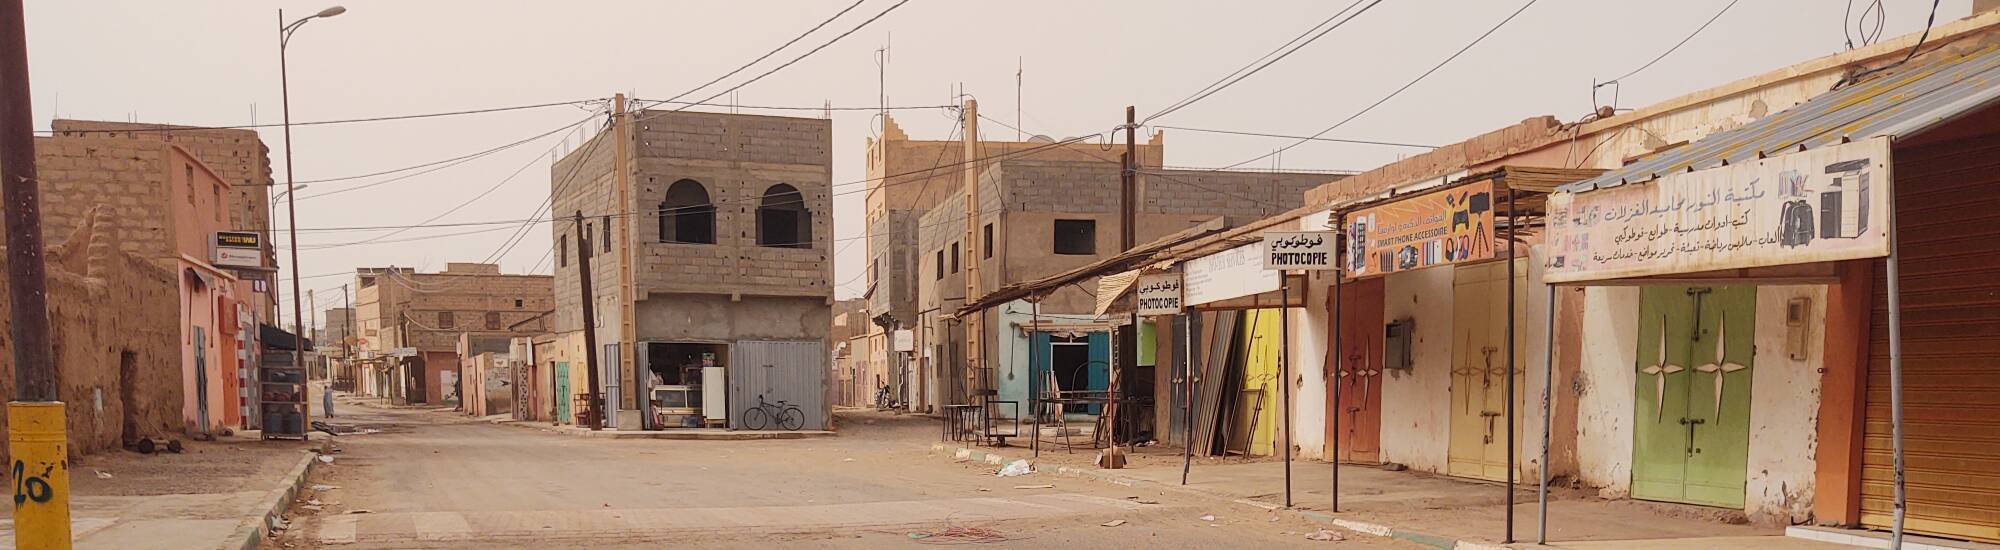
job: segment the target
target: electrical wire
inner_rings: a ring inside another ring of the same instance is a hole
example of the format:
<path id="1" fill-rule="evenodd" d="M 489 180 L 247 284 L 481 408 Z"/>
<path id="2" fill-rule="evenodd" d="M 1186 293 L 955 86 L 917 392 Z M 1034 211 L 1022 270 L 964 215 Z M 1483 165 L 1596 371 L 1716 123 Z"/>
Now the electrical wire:
<path id="1" fill-rule="evenodd" d="M 481 151 L 452 158 L 366 174 L 293 182 L 298 185 L 362 179 L 416 170 L 420 171 L 378 181 L 349 186 L 321 193 L 300 196 L 297 200 L 305 200 L 379 186 L 400 181 L 452 167 L 523 145 L 549 136 L 570 131 L 574 128 L 587 123 L 597 115 L 593 114 L 584 118 L 526 138 Z"/>
<path id="2" fill-rule="evenodd" d="M 1469 43 L 1412 80 L 1359 111 L 1313 134 L 1306 139 L 1301 139 L 1271 152 L 1234 163 L 1212 171 L 1226 170 L 1271 157 L 1320 137 L 1364 115 L 1421 82 L 1489 37 L 1540 0 L 1528 0 L 1525 4 Z"/>
<path id="3" fill-rule="evenodd" d="M 1838 89 L 1844 85 L 1859 82 L 1865 77 L 1898 67 L 1913 59 L 1920 51 L 1934 26 L 1939 5 L 1942 0 L 1934 0 L 1925 28 L 1917 41 L 1902 59 L 1884 66 L 1859 72 L 1851 76 L 1844 77 L 1833 85 L 1831 89 Z"/>
<path id="4" fill-rule="evenodd" d="M 1194 132 L 1291 139 L 1301 139 L 1316 141 L 1416 148 L 1435 149 L 1439 146 L 1430 145 L 1351 139 L 1316 137 L 1310 137 L 1242 131 L 1204 129 L 1162 125 L 1156 127 L 1162 129 L 1180 130 Z"/>
<path id="5" fill-rule="evenodd" d="M 525 110 L 571 105 L 603 100 L 599 98 L 570 101 L 440 112 L 301 122 L 290 123 L 291 127 L 300 127 L 407 120 Z M 206 126 L 156 125 L 159 127 L 86 130 L 36 130 L 37 134 L 139 133 L 151 133 L 198 132 L 208 130 L 249 129 L 284 127 L 284 123 Z"/>
<path id="6" fill-rule="evenodd" d="M 1142 124 L 1167 115 L 1200 101 L 1249 77 L 1296 52 L 1334 30 L 1344 25 L 1381 2 L 1383 0 L 1375 0 L 1343 21 L 1333 22 L 1366 0 L 1357 0 L 1270 52 L 1205 87 L 1191 95 L 1164 108 L 1140 121 Z"/>
<path id="7" fill-rule="evenodd" d="M 756 82 L 813 55 L 846 37 L 864 28 L 911 1 L 909 0 L 899 0 L 899 1 L 847 31 L 840 34 L 812 49 L 780 65 L 736 85 L 695 102 L 697 104 L 706 103 L 716 98 Z M 668 113 L 677 112 L 687 109 L 690 105 L 640 118 L 636 122 L 641 122 L 662 116 Z"/>
<path id="8" fill-rule="evenodd" d="M 675 104 L 688 106 L 725 107 L 755 110 L 808 111 L 850 111 L 911 110 L 952 109 L 959 108 L 954 105 L 933 105 L 881 106 L 801 106 L 779 105 L 746 105 L 723 103 L 707 103 L 688 101 L 636 99 L 641 102 L 652 102 L 656 104 Z"/>
<path id="9" fill-rule="evenodd" d="M 1683 38 L 1673 46 L 1639 67 L 1610 80 L 1596 84 L 1597 88 L 1617 83 L 1649 68 L 1673 53 L 1696 37 L 1737 4 L 1741 0 L 1731 0 L 1701 25 Z"/>
<path id="10" fill-rule="evenodd" d="M 658 101 L 653 105 L 672 103 L 686 96 L 708 87 L 748 69 L 757 64 L 802 40 L 813 33 L 818 31 L 860 5 L 867 0 L 856 0 L 855 2 L 842 9 L 810 28 L 762 55 L 720 76 L 665 100 Z"/>

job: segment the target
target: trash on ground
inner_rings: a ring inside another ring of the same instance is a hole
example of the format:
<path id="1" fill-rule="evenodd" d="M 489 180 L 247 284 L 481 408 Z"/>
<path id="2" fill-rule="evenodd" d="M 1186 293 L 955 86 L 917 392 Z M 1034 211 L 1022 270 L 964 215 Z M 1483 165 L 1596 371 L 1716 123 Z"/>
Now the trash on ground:
<path id="1" fill-rule="evenodd" d="M 855 460 L 856 459 L 850 458 L 845 458 L 844 457 L 843 462 L 854 462 Z"/>
<path id="2" fill-rule="evenodd" d="M 1127 523 L 1126 520 L 1120 519 L 1104 522 L 1101 526 L 1108 527 L 1116 527 L 1121 526 Z"/>
<path id="3" fill-rule="evenodd" d="M 979 527 L 954 526 L 937 532 L 910 532 L 906 535 L 911 539 L 924 544 L 947 544 L 990 543 L 1007 542 L 1013 539 L 992 529 Z"/>
<path id="4" fill-rule="evenodd" d="M 1055 487 L 1054 485 L 1046 484 L 1040 485 L 1020 485 L 1014 486 L 1014 489 L 1051 489 Z"/>
<path id="5" fill-rule="evenodd" d="M 355 509 L 353 510 L 349 510 L 346 514 L 368 514 L 372 511 L 365 509 Z"/>
<path id="6" fill-rule="evenodd" d="M 111 479 L 114 477 L 112 473 L 106 471 L 100 470 L 94 470 L 96 477 L 100 479 Z"/>
<path id="7" fill-rule="evenodd" d="M 313 511 L 317 512 L 323 510 L 323 506 L 319 505 L 309 504 L 301 506 L 302 509 Z"/>
<path id="8" fill-rule="evenodd" d="M 1306 535 L 1306 539 L 1317 541 L 1343 541 L 1344 537 L 1338 533 L 1327 529 L 1321 529 L 1317 531 Z"/>
<path id="9" fill-rule="evenodd" d="M 323 503 L 320 499 L 316 498 L 311 498 L 306 501 L 306 504 L 318 506 L 319 505 L 323 505 Z"/>
<path id="10" fill-rule="evenodd" d="M 1012 477 L 1028 475 L 1034 473 L 1034 471 L 1026 459 L 1018 459 L 1004 466 L 997 474 L 998 477 Z"/>
<path id="11" fill-rule="evenodd" d="M 322 492 L 327 491 L 338 488 L 338 486 L 333 485 L 319 484 L 315 484 L 310 487 L 313 491 L 318 491 Z"/>
<path id="12" fill-rule="evenodd" d="M 1203 521 L 1209 521 L 1211 522 L 1216 520 L 1216 516 L 1211 514 L 1209 515 L 1204 515 L 1197 518 Z"/>
<path id="13" fill-rule="evenodd" d="M 334 462 L 334 457 L 329 455 L 319 455 L 317 458 L 321 463 L 330 464 Z"/>

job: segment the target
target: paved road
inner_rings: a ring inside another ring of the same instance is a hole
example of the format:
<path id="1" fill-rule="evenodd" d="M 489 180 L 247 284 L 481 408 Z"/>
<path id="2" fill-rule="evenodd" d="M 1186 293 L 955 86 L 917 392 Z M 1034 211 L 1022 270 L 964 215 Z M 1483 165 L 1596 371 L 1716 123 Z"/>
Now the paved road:
<path id="1" fill-rule="evenodd" d="M 298 510 L 293 529 L 266 547 L 408 548 L 527 547 L 587 543 L 593 548 L 762 547 L 777 544 L 864 548 L 970 542 L 976 535 L 999 536 L 1002 546 L 1084 548 L 1309 546 L 1329 544 L 1305 539 L 1317 526 L 1263 512 L 1170 494 L 1041 475 L 1002 479 L 977 466 L 949 463 L 922 453 L 934 435 L 932 423 L 912 419 L 849 423 L 838 438 L 776 441 L 610 441 L 465 420 L 432 411 L 377 409 L 344 404 L 334 422 L 380 429 L 380 433 L 340 437 L 336 462 L 321 469 L 312 482 L 338 488 L 302 494 L 320 500 L 323 510 Z M 1342 547 L 1411 547 L 1403 543 L 1348 533 Z M 1054 489 L 1016 489 L 1016 485 L 1054 484 Z"/>

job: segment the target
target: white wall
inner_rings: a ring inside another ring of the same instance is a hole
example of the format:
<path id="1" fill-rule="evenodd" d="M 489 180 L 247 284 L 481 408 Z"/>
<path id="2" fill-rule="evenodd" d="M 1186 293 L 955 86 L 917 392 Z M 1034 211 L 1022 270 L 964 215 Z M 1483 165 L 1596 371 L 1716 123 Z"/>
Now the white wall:
<path id="1" fill-rule="evenodd" d="M 1326 335 L 1331 318 L 1326 307 L 1333 272 L 1314 272 L 1307 277 L 1305 307 L 1291 310 L 1290 354 L 1294 396 L 1293 423 L 1294 444 L 1299 458 L 1326 459 L 1327 381 L 1325 366 L 1327 347 Z M 1301 217 L 1297 229 L 1304 231 L 1325 230 L 1330 228 L 1330 210 Z"/>
<path id="2" fill-rule="evenodd" d="M 1756 356 L 1752 372 L 1750 444 L 1746 467 L 1746 511 L 1755 519 L 1792 523 L 1802 522 L 1809 518 L 1814 491 L 1816 432 L 1820 393 L 1818 369 L 1823 365 L 1824 286 L 1759 286 L 1756 301 Z M 1639 287 L 1595 287 L 1586 289 L 1582 370 L 1577 429 L 1577 451 L 1581 479 L 1608 497 L 1626 497 L 1630 490 Z M 1805 360 L 1791 360 L 1786 351 L 1785 307 L 1789 300 L 1799 297 L 1811 299 Z"/>
<path id="3" fill-rule="evenodd" d="M 1547 384 L 1545 373 L 1550 366 L 1549 332 L 1551 311 L 1549 307 L 1549 288 L 1542 284 L 1543 247 L 1537 246 L 1527 251 L 1529 258 L 1525 265 L 1527 281 L 1526 291 L 1521 303 L 1517 303 L 1517 331 L 1525 339 L 1519 367 L 1525 371 L 1523 388 L 1519 388 L 1521 434 L 1517 448 L 1520 479 L 1530 483 L 1537 482 L 1540 475 L 1543 444 L 1543 429 L 1545 412 L 1543 395 Z"/>
<path id="4" fill-rule="evenodd" d="M 1449 397 L 1454 271 L 1450 268 L 1432 268 L 1412 272 L 1387 275 L 1385 283 L 1385 323 L 1407 318 L 1415 320 L 1416 340 L 1413 344 L 1413 368 L 1409 370 L 1387 370 L 1383 379 L 1381 453 L 1383 462 L 1399 463 L 1419 471 L 1444 472 L 1448 458 L 1449 432 Z"/>
<path id="5" fill-rule="evenodd" d="M 1579 403 L 1576 433 L 1579 476 L 1584 483 L 1600 488 L 1603 496 L 1617 498 L 1629 495 L 1633 441 L 1633 409 L 1635 405 L 1637 321 L 1640 292 L 1639 287 L 1588 287 L 1585 292 L 1581 361 L 1576 383 Z"/>
<path id="6" fill-rule="evenodd" d="M 1752 371 L 1752 399 L 1745 510 L 1754 518 L 1778 520 L 1788 524 L 1802 523 L 1810 519 L 1815 487 L 1817 427 L 1820 398 L 1820 369 L 1823 365 L 1825 286 L 1767 286 L 1758 288 L 1754 367 Z M 1786 304 L 1796 297 L 1810 300 L 1811 308 L 1806 317 L 1805 359 L 1791 360 L 1786 348 L 1788 334 L 1785 319 Z"/>

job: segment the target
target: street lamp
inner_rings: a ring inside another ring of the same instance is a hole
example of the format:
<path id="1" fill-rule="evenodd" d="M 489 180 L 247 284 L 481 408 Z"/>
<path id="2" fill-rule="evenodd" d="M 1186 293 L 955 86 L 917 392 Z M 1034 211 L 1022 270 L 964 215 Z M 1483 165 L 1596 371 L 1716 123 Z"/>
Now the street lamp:
<path id="1" fill-rule="evenodd" d="M 295 185 L 295 170 L 292 157 L 292 140 L 290 133 L 288 78 L 285 52 L 290 36 L 299 28 L 313 19 L 338 16 L 346 11 L 344 7 L 332 6 L 312 15 L 287 24 L 281 9 L 278 14 L 280 41 L 281 91 L 284 124 L 283 131 L 285 142 L 285 157 L 287 177 L 285 197 L 287 202 L 289 239 L 291 243 L 290 257 L 292 297 L 295 322 L 304 319 L 300 290 L 300 266 L 298 260 L 298 248 L 296 228 L 296 191 L 304 186 Z M 304 368 L 303 335 L 293 333 L 294 367 Z"/>

